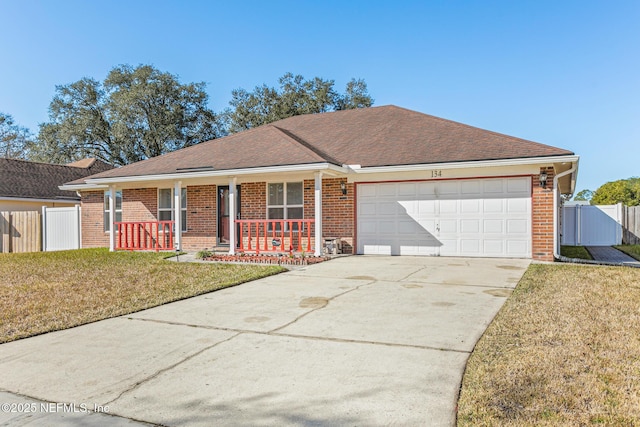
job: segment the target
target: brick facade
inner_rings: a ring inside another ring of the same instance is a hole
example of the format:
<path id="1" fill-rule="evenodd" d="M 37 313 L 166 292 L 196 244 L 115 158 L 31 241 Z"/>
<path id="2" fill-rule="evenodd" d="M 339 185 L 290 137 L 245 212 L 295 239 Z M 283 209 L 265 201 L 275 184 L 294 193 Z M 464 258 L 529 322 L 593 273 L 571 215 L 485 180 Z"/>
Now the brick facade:
<path id="1" fill-rule="evenodd" d="M 82 248 L 97 247 L 109 247 L 109 235 L 104 232 L 104 191 L 82 192 L 81 205 L 81 222 L 82 244 Z"/>
<path id="2" fill-rule="evenodd" d="M 323 202 L 323 233 L 325 237 L 334 237 L 339 238 L 342 242 L 342 253 L 354 253 L 354 236 L 355 220 L 354 216 L 355 212 L 355 199 L 354 184 L 348 184 L 346 178 L 329 178 L 323 180 L 322 194 Z M 341 184 L 343 181 L 346 186 L 346 194 L 342 195 Z"/>
<path id="3" fill-rule="evenodd" d="M 532 176 L 532 258 L 537 260 L 546 261 L 554 261 L 553 248 L 554 237 L 553 208 L 553 184 L 554 170 L 552 166 L 545 168 L 541 168 L 541 172 L 546 171 L 547 175 L 546 188 L 540 187 L 539 175 Z"/>
<path id="4" fill-rule="evenodd" d="M 199 250 L 216 246 L 217 242 L 217 186 L 213 185 L 204 185 L 202 186 L 187 186 L 187 231 L 182 233 L 182 245 L 184 250 Z"/>
<path id="5" fill-rule="evenodd" d="M 341 239 L 344 253 L 355 253 L 354 245 L 355 213 L 355 186 L 346 182 L 346 178 L 324 178 L 322 184 L 323 216 L 323 236 Z M 187 186 L 187 231 L 183 233 L 183 248 L 187 250 L 198 250 L 217 246 L 217 194 L 217 185 Z M 553 261 L 553 242 L 554 238 L 553 219 L 553 167 L 545 168 L 548 176 L 546 189 L 540 188 L 538 175 L 532 176 L 532 259 Z M 104 196 L 103 191 L 82 192 L 82 247 L 105 247 L 109 245 L 109 235 L 103 230 Z M 123 209 L 123 221 L 155 221 L 157 216 L 158 199 L 157 188 L 123 189 L 122 205 Z M 242 183 L 240 187 L 241 219 L 266 219 L 267 211 L 267 182 L 262 182 Z M 305 219 L 313 219 L 315 215 L 314 179 L 308 179 L 303 182 Z M 346 184 L 346 194 L 342 194 L 341 183 Z"/>

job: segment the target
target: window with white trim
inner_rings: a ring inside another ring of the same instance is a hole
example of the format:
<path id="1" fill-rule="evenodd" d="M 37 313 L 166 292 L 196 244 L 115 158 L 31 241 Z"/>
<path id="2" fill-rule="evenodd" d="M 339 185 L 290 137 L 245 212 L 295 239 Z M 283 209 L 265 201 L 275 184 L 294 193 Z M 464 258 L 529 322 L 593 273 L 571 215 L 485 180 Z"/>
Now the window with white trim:
<path id="1" fill-rule="evenodd" d="M 110 231 L 109 216 L 109 204 L 110 190 L 106 190 L 104 193 L 104 214 L 103 219 L 104 229 L 105 233 Z M 122 222 L 122 190 L 116 190 L 115 205 L 115 222 Z"/>
<path id="2" fill-rule="evenodd" d="M 158 221 L 170 221 L 174 220 L 174 190 L 170 188 L 165 189 L 158 189 Z M 187 230 L 187 189 L 182 187 L 181 192 L 181 230 L 186 233 Z"/>
<path id="3" fill-rule="evenodd" d="M 267 190 L 267 219 L 304 219 L 304 214 L 303 209 L 304 205 L 303 194 L 303 182 L 286 182 L 282 183 L 269 183 Z M 294 230 L 297 230 L 297 225 L 294 225 Z"/>

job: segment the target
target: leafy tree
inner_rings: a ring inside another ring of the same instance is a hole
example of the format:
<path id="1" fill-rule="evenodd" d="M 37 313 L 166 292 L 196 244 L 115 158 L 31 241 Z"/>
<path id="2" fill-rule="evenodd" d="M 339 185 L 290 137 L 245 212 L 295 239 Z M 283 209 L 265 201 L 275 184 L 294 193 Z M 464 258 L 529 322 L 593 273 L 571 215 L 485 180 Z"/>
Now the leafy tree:
<path id="1" fill-rule="evenodd" d="M 574 201 L 590 201 L 593 195 L 593 191 L 586 189 L 579 191 L 574 197 Z"/>
<path id="2" fill-rule="evenodd" d="M 622 203 L 628 206 L 636 206 L 640 205 L 640 178 L 636 177 L 625 179 L 605 183 L 594 192 L 590 202 L 593 205 L 604 205 Z"/>
<path id="3" fill-rule="evenodd" d="M 218 137 L 222 132 L 218 118 L 207 106 L 208 97 L 203 83 L 181 84 L 176 76 L 160 71 L 149 65 L 141 65 L 135 68 L 128 65 L 122 65 L 112 69 L 103 83 L 90 78 L 84 78 L 68 85 L 56 86 L 56 94 L 49 107 L 50 122 L 41 124 L 38 140 L 33 157 L 40 160 L 61 163 L 77 160 L 86 157 L 95 157 L 113 165 L 123 165 L 156 156 Z"/>
<path id="4" fill-rule="evenodd" d="M 0 112 L 0 157 L 16 159 L 29 159 L 29 152 L 32 144 L 30 131 L 26 128 L 17 125 L 11 115 Z"/>
<path id="5" fill-rule="evenodd" d="M 287 73 L 279 79 L 280 88 L 276 89 L 265 85 L 258 86 L 251 92 L 241 89 L 232 90 L 231 109 L 227 110 L 226 117 L 229 132 L 233 133 L 248 129 L 289 117 L 297 115 L 319 113 L 339 110 L 369 107 L 375 102 L 368 93 L 366 83 L 362 80 L 353 79 L 347 84 L 345 93 L 341 94 L 334 90 L 334 80 L 324 80 L 318 77 L 306 81 L 303 76 Z"/>

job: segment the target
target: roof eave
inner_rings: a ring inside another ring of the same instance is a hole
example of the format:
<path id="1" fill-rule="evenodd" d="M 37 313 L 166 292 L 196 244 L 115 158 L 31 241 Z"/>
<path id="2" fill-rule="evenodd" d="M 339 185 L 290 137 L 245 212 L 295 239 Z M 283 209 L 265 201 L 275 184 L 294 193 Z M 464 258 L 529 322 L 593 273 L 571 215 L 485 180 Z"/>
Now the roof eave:
<path id="1" fill-rule="evenodd" d="M 383 166 L 361 167 L 357 165 L 343 165 L 351 171 L 360 174 L 375 173 L 420 171 L 432 169 L 454 169 L 484 167 L 510 166 L 519 165 L 546 164 L 560 162 L 569 162 L 573 163 L 578 161 L 579 156 L 575 155 L 560 155 L 556 156 L 549 156 L 508 159 L 486 160 L 451 162 L 402 165 Z"/>
<path id="2" fill-rule="evenodd" d="M 73 203 L 75 204 L 80 202 L 80 198 L 61 198 L 63 197 L 57 198 L 36 198 L 20 197 L 4 196 L 0 196 L 0 201 L 25 202 L 51 203 Z"/>
<path id="3" fill-rule="evenodd" d="M 341 173 L 345 174 L 349 172 L 349 168 L 326 162 L 321 163 L 314 163 L 295 165 L 261 167 L 207 171 L 172 173 L 162 174 L 144 175 L 87 179 L 84 184 L 65 184 L 59 187 L 62 190 L 74 191 L 85 190 L 95 190 L 108 188 L 111 185 L 135 182 L 145 182 L 163 180 L 180 180 L 202 178 L 212 178 L 229 176 L 238 176 L 255 174 L 293 172 L 316 171 L 324 171 L 332 173 Z"/>

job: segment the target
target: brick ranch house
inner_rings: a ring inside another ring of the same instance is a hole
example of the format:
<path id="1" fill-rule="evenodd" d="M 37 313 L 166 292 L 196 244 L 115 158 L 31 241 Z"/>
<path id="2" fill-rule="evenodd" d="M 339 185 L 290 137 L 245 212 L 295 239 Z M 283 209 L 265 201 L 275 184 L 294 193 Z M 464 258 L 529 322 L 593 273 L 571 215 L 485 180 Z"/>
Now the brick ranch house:
<path id="1" fill-rule="evenodd" d="M 550 261 L 558 251 L 558 230 L 561 195 L 574 193 L 579 158 L 573 152 L 465 125 L 394 106 L 380 107 L 297 116 L 67 183 L 61 189 L 78 191 L 82 200 L 82 247 L 110 246 L 111 250 L 160 248 L 192 250 L 215 247 L 228 252 L 304 252 L 319 255 L 327 243 L 341 247 L 342 253 L 367 254 L 530 258 Z"/>

